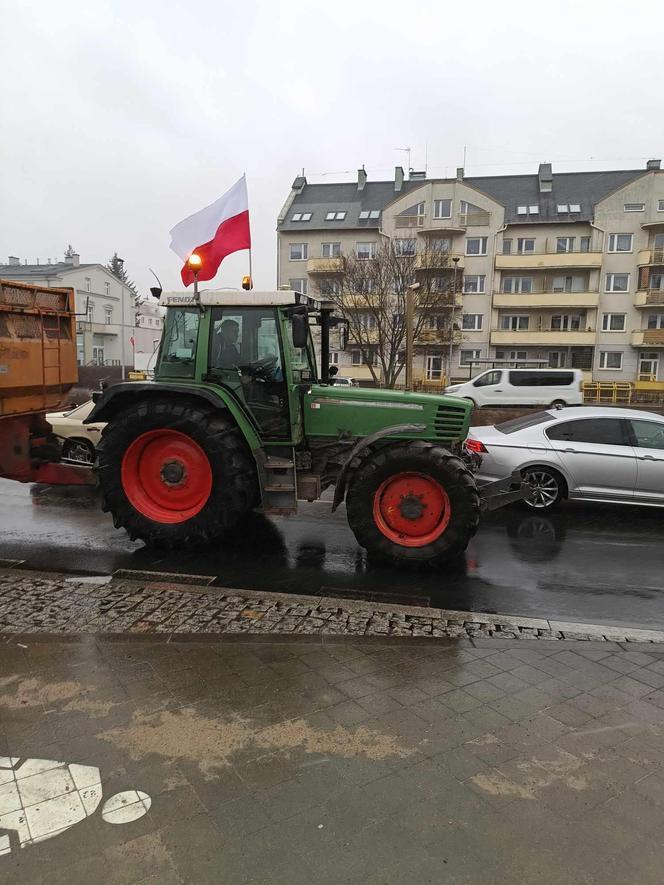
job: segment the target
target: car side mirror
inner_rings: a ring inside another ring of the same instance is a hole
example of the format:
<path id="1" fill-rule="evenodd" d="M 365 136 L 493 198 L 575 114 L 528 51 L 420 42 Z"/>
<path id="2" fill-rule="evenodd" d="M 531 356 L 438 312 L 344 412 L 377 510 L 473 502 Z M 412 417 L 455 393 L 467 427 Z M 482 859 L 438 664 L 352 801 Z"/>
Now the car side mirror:
<path id="1" fill-rule="evenodd" d="M 295 313 L 292 317 L 292 332 L 293 346 L 298 349 L 306 348 L 309 340 L 309 330 L 308 315 L 305 313 Z"/>

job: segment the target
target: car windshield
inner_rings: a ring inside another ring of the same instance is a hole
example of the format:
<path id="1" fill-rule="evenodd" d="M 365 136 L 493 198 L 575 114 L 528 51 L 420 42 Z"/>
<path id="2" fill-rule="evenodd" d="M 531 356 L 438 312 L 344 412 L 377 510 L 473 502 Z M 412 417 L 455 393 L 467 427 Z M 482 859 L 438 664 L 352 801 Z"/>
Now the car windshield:
<path id="1" fill-rule="evenodd" d="M 548 422 L 555 416 L 551 413 L 547 411 L 542 411 L 530 415 L 518 417 L 495 425 L 495 429 L 504 434 L 510 434 L 534 426 Z"/>

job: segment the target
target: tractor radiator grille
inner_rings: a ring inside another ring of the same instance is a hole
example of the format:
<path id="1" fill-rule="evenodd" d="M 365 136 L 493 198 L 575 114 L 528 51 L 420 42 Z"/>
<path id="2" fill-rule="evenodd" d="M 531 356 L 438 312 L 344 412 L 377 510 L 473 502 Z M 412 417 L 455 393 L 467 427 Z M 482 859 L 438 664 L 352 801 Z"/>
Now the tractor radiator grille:
<path id="1" fill-rule="evenodd" d="M 439 438 L 451 441 L 456 440 L 461 441 L 466 435 L 466 420 L 467 411 L 464 407 L 445 405 L 438 406 L 434 422 L 435 435 Z"/>

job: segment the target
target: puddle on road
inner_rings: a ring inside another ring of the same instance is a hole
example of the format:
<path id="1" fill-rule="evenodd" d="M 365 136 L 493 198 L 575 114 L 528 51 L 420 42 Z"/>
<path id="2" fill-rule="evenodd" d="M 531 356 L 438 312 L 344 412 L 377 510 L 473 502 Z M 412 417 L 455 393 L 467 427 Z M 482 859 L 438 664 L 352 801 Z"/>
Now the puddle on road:
<path id="1" fill-rule="evenodd" d="M 84 712 L 96 719 L 108 716 L 115 703 L 98 700 L 90 696 L 96 691 L 96 687 L 73 681 L 47 682 L 35 677 L 16 676 L 0 678 L 0 708 L 17 710 L 67 702 L 63 706 L 58 708 L 58 712 Z"/>

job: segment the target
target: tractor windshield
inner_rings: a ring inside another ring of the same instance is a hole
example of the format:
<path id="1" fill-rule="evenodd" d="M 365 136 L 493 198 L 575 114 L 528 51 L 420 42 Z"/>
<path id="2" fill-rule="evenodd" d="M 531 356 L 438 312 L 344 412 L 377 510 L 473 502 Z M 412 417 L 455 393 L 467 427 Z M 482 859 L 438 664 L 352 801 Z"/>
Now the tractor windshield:
<path id="1" fill-rule="evenodd" d="M 160 373 L 172 377 L 190 378 L 194 377 L 200 317 L 200 311 L 197 307 L 191 308 L 170 308 L 167 313 L 163 338 L 160 362 Z"/>

